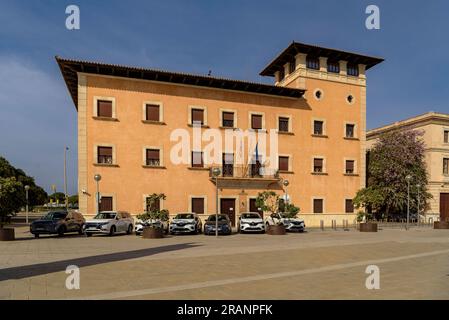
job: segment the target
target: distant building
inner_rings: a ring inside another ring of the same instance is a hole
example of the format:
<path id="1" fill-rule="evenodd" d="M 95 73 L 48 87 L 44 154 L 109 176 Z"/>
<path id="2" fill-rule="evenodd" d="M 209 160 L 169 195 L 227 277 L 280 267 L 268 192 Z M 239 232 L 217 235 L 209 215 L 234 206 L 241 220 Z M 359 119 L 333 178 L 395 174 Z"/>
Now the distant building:
<path id="1" fill-rule="evenodd" d="M 430 209 L 426 212 L 426 216 L 434 218 L 438 217 L 442 220 L 449 219 L 449 114 L 430 112 L 425 114 L 371 130 L 367 132 L 367 145 L 369 150 L 375 144 L 381 134 L 397 130 L 422 130 L 424 133 L 423 139 L 426 145 L 425 158 L 427 165 L 428 179 L 429 181 L 428 188 L 433 197 L 430 201 Z"/>
<path id="2" fill-rule="evenodd" d="M 235 225 L 241 212 L 258 210 L 254 201 L 259 191 L 274 190 L 282 196 L 287 191 L 289 200 L 299 206 L 307 225 L 319 225 L 320 220 L 354 221 L 355 215 L 352 199 L 365 182 L 366 89 L 366 71 L 384 60 L 363 55 L 294 42 L 278 55 L 260 74 L 275 78 L 274 85 L 263 84 L 204 76 L 84 61 L 56 58 L 78 113 L 78 179 L 80 212 L 92 216 L 96 211 L 94 174 L 100 174 L 101 210 L 125 210 L 137 215 L 147 209 L 146 198 L 153 193 L 164 193 L 168 198 L 157 205 L 170 211 L 171 215 L 181 212 L 196 212 L 203 218 L 217 211 L 228 214 Z M 223 144 L 217 161 L 211 164 L 206 157 L 206 141 L 190 147 L 186 162 L 174 163 L 172 151 L 175 144 L 170 137 L 177 129 L 194 136 L 195 125 L 199 126 L 202 133 L 212 128 L 220 132 L 255 132 L 259 135 L 272 130 L 277 134 L 277 147 L 270 143 L 266 151 L 261 144 L 251 147 L 227 149 Z M 213 168 L 219 168 L 221 173 L 218 178 L 219 200 L 216 206 L 215 181 L 211 174 Z M 236 162 L 239 157 L 245 159 L 243 164 Z M 289 181 L 288 189 L 283 186 L 285 179 Z"/>

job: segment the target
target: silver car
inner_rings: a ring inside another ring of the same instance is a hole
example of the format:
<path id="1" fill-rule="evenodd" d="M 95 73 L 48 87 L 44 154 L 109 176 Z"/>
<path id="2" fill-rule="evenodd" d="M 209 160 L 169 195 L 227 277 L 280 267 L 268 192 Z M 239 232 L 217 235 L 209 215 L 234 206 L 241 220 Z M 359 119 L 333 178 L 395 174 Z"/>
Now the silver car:
<path id="1" fill-rule="evenodd" d="M 127 212 L 121 211 L 102 211 L 96 215 L 93 219 L 86 221 L 84 230 L 87 236 L 91 236 L 94 234 L 107 234 L 112 236 L 116 233 L 122 233 L 131 234 L 133 231 L 134 220 L 131 215 Z"/>
<path id="2" fill-rule="evenodd" d="M 196 234 L 201 232 L 202 228 L 202 223 L 200 218 L 194 213 L 178 213 L 173 219 L 170 224 L 169 227 L 170 234 L 185 233 L 192 233 Z"/>
<path id="3" fill-rule="evenodd" d="M 238 225 L 238 230 L 240 233 L 249 232 L 257 232 L 264 233 L 265 231 L 265 227 L 264 222 L 262 218 L 259 213 L 255 212 L 245 212 L 240 215 Z"/>

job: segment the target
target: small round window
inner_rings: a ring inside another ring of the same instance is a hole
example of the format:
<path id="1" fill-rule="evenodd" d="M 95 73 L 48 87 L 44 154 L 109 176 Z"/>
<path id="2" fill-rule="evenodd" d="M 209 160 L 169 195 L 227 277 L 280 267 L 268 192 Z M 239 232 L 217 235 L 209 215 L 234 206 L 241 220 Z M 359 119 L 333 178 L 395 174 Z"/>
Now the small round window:
<path id="1" fill-rule="evenodd" d="M 315 93 L 315 98 L 319 100 L 321 99 L 323 95 L 321 90 L 316 90 Z"/>
<path id="2" fill-rule="evenodd" d="M 351 104 L 354 102 L 354 97 L 352 95 L 348 95 L 347 97 L 347 101 L 350 105 Z"/>

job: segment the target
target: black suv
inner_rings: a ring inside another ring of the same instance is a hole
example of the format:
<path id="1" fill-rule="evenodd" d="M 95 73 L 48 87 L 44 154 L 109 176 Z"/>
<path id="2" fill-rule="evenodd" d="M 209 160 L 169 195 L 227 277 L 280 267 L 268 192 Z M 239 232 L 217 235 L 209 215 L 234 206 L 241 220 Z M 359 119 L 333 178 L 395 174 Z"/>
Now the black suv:
<path id="1" fill-rule="evenodd" d="M 61 236 L 68 232 L 77 232 L 80 234 L 84 233 L 83 227 L 85 223 L 85 219 L 81 213 L 74 211 L 70 212 L 62 211 L 49 211 L 46 215 L 42 217 L 38 220 L 33 221 L 30 226 L 30 231 L 37 239 L 40 234 L 57 234 Z"/>

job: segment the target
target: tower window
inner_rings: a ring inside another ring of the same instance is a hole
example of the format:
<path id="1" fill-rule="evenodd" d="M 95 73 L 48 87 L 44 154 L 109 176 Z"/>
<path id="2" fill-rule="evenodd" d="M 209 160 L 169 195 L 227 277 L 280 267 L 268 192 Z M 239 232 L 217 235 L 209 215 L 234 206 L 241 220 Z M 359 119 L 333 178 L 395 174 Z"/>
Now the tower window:
<path id="1" fill-rule="evenodd" d="M 339 73 L 340 71 L 340 66 L 338 62 L 328 62 L 327 67 L 327 71 L 330 72 L 335 73 Z"/>
<path id="2" fill-rule="evenodd" d="M 320 68 L 320 66 L 319 59 L 314 57 L 307 57 L 306 60 L 306 64 L 307 68 L 312 69 L 319 70 Z"/>
<path id="3" fill-rule="evenodd" d="M 352 64 L 348 63 L 347 66 L 347 75 L 354 76 L 359 76 L 359 72 L 358 65 L 356 64 Z"/>

